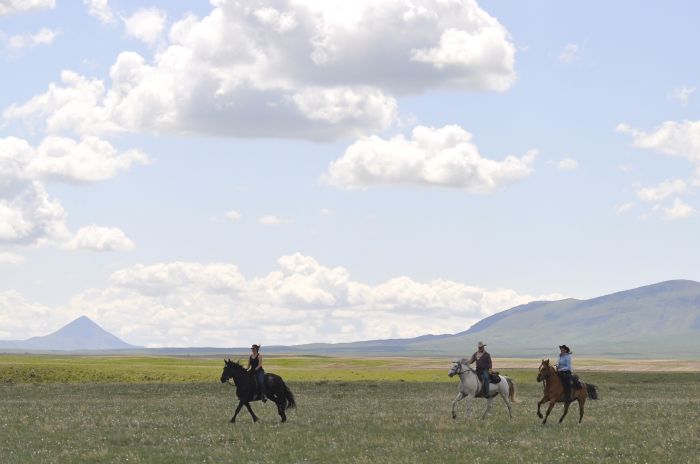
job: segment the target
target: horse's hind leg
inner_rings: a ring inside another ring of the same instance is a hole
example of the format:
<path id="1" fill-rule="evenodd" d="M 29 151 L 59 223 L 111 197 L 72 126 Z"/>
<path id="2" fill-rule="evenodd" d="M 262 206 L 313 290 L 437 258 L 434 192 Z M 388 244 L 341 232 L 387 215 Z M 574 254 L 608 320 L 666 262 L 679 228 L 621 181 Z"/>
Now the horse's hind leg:
<path id="1" fill-rule="evenodd" d="M 249 403 L 247 402 L 246 401 L 245 405 L 247 409 L 252 417 L 254 422 L 258 422 L 258 418 L 254 413 Z"/>
<path id="2" fill-rule="evenodd" d="M 235 423 L 236 418 L 241 409 L 243 405 L 243 401 L 239 401 L 239 403 L 235 411 L 233 416 L 230 420 L 231 423 Z"/>
<path id="3" fill-rule="evenodd" d="M 501 395 L 508 410 L 509 418 L 513 419 L 512 408 L 511 403 L 510 402 L 506 395 L 502 395 L 504 394 Z"/>
<path id="4" fill-rule="evenodd" d="M 585 398 L 579 398 L 578 402 L 579 406 L 579 424 L 581 423 L 584 413 Z"/>
<path id="5" fill-rule="evenodd" d="M 278 400 L 276 397 L 275 402 L 277 406 L 279 416 L 280 415 L 282 423 L 286 422 L 287 419 L 285 411 L 285 401 L 284 399 Z"/>

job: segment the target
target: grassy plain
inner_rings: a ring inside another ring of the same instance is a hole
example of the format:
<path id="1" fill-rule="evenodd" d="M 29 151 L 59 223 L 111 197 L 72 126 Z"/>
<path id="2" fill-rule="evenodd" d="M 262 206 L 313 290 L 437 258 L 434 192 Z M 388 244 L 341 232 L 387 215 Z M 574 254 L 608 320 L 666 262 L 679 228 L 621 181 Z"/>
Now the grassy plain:
<path id="1" fill-rule="evenodd" d="M 508 363 L 495 361 L 501 371 L 513 377 L 519 388 L 514 420 L 507 419 L 502 401 L 495 402 L 492 414 L 483 422 L 475 418 L 486 404 L 480 399 L 474 406 L 471 418 L 464 418 L 464 404 L 459 405 L 457 421 L 450 419 L 450 404 L 457 391 L 457 380 L 445 376 L 450 363 L 443 359 L 283 357 L 268 359 L 268 370 L 282 375 L 296 395 L 299 408 L 289 414 L 289 423 L 281 424 L 272 405 L 253 404 L 261 420 L 254 425 L 246 411 L 241 411 L 238 424 L 228 424 L 235 403 L 234 389 L 218 381 L 223 363 L 220 359 L 190 358 L 110 358 L 88 357 L 0 356 L 0 459 L 3 463 L 30 462 L 106 462 L 181 463 L 202 462 L 317 463 L 338 462 L 367 463 L 560 462 L 700 462 L 700 372 L 643 372 L 581 371 L 584 380 L 599 385 L 601 400 L 589 402 L 582 426 L 576 424 L 577 409 L 575 405 L 562 425 L 556 424 L 562 406 L 555 408 L 548 425 L 542 427 L 534 412 L 542 389 L 535 381 L 535 366 L 500 368 Z"/>

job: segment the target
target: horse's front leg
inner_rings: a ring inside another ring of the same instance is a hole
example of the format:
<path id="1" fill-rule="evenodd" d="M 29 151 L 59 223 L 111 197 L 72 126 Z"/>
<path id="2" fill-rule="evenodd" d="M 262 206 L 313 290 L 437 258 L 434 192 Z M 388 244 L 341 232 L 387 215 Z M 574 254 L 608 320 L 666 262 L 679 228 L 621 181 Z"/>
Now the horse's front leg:
<path id="1" fill-rule="evenodd" d="M 243 401 L 239 401 L 239 403 L 236 409 L 235 410 L 233 417 L 230 419 L 230 423 L 235 423 L 236 418 L 241 409 L 243 405 Z"/>
<path id="2" fill-rule="evenodd" d="M 456 415 L 455 408 L 457 403 L 462 400 L 465 396 L 460 390 L 455 398 L 452 403 L 452 407 L 451 412 L 453 420 L 454 419 L 456 419 Z"/>
<path id="3" fill-rule="evenodd" d="M 245 405 L 247 409 L 252 417 L 254 422 L 258 422 L 258 418 L 254 413 L 248 401 L 247 403 L 246 401 Z"/>
<path id="4" fill-rule="evenodd" d="M 567 414 L 569 409 L 570 403 L 565 401 L 564 404 L 564 410 L 562 415 L 559 420 L 559 423 L 563 423 L 562 422 L 564 418 Z"/>
<path id="5" fill-rule="evenodd" d="M 553 399 L 549 401 L 549 405 L 542 423 L 543 425 L 546 424 L 547 419 L 553 408 L 556 403 L 556 401 L 557 400 Z"/>
<path id="6" fill-rule="evenodd" d="M 540 410 L 541 405 L 545 403 L 547 399 L 547 397 L 546 395 L 542 397 L 542 399 L 538 402 L 537 407 L 537 414 L 540 419 L 544 418 Z"/>
<path id="7" fill-rule="evenodd" d="M 487 399 L 487 402 L 486 407 L 481 417 L 481 420 L 485 419 L 485 418 L 488 414 L 492 406 L 493 399 L 494 398 L 489 396 Z"/>

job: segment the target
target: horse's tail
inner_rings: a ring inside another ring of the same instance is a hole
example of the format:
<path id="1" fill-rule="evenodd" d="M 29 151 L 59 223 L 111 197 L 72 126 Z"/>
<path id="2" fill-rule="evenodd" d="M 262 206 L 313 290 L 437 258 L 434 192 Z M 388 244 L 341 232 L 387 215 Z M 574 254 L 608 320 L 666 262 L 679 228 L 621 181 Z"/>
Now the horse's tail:
<path id="1" fill-rule="evenodd" d="M 511 403 L 516 403 L 517 401 L 515 395 L 516 391 L 515 393 L 516 388 L 514 383 L 511 378 L 507 377 L 506 378 L 509 388 L 509 398 Z"/>
<path id="2" fill-rule="evenodd" d="M 589 398 L 593 400 L 597 400 L 598 398 L 597 386 L 593 384 L 586 384 L 587 392 Z"/>
<path id="3" fill-rule="evenodd" d="M 282 384 L 284 397 L 286 401 L 286 408 L 284 409 L 288 409 L 295 408 L 296 406 L 295 398 L 293 394 L 286 384 L 286 383 L 282 382 L 284 383 Z"/>

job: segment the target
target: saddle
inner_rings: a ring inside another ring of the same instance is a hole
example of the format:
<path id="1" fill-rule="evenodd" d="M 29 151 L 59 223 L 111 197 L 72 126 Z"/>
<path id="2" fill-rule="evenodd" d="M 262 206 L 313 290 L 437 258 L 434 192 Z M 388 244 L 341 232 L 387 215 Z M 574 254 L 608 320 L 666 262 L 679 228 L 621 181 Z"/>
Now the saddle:
<path id="1" fill-rule="evenodd" d="M 498 371 L 493 371 L 489 373 L 489 382 L 492 384 L 497 384 L 501 382 L 501 378 Z"/>

